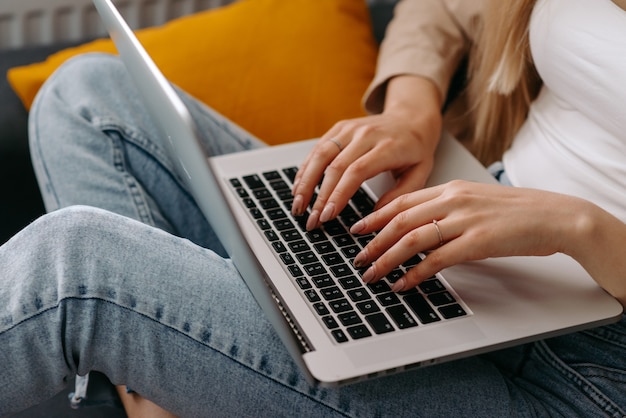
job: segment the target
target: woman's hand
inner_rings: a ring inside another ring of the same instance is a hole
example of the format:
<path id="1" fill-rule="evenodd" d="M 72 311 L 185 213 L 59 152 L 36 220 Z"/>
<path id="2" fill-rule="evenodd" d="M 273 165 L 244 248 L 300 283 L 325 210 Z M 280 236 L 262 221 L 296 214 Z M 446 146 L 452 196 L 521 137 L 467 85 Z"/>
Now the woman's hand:
<path id="1" fill-rule="evenodd" d="M 307 223 L 309 230 L 337 216 L 364 181 L 384 171 L 391 171 L 397 179 L 395 187 L 379 199 L 378 208 L 400 195 L 423 187 L 432 169 L 435 149 L 441 133 L 441 119 L 439 94 L 436 88 L 430 81 L 412 76 L 401 76 L 391 80 L 387 89 L 387 98 L 385 102 L 385 111 L 381 114 L 339 122 L 321 138 L 300 168 L 295 179 L 293 192 L 294 198 L 292 210 L 295 215 L 303 214 L 311 199 L 315 188 L 323 176 L 324 178 Z"/>
<path id="2" fill-rule="evenodd" d="M 355 259 L 355 266 L 360 267 L 371 265 L 362 277 L 365 282 L 373 282 L 384 276 L 397 266 L 419 252 L 427 252 L 426 259 L 407 272 L 404 277 L 394 284 L 393 291 L 402 291 L 413 287 L 444 268 L 467 261 L 506 256 L 541 256 L 563 251 L 574 256 L 578 253 L 585 254 L 596 251 L 597 243 L 587 237 L 590 233 L 589 225 L 595 221 L 592 217 L 600 209 L 584 200 L 569 196 L 538 190 L 456 181 L 447 184 L 426 189 L 402 196 L 362 220 L 351 228 L 351 232 L 360 234 L 380 231 Z"/>

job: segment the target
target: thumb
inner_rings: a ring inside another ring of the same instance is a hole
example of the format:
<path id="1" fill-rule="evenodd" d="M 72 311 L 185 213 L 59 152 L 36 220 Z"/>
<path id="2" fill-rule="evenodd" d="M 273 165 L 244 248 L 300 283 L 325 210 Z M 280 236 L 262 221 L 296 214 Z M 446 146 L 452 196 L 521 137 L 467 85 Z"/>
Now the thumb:
<path id="1" fill-rule="evenodd" d="M 376 210 L 384 206 L 399 196 L 419 190 L 424 187 L 432 169 L 432 164 L 420 163 L 406 170 L 396 179 L 396 183 L 392 188 L 382 195 L 376 204 L 375 208 Z"/>

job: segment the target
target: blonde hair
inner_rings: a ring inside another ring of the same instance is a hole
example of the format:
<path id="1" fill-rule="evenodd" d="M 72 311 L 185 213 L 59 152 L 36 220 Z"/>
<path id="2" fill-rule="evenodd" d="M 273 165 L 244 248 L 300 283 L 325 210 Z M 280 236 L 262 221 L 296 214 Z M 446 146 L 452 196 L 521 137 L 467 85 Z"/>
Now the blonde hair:
<path id="1" fill-rule="evenodd" d="M 531 101 L 536 97 L 541 83 L 531 59 L 528 31 L 531 13 L 536 0 L 494 0 L 487 3 L 484 25 L 474 53 L 470 61 L 470 70 L 469 94 L 474 107 L 470 110 L 473 121 L 473 151 L 484 164 L 488 164 L 501 158 L 504 151 L 509 148 L 514 136 L 526 118 Z"/>

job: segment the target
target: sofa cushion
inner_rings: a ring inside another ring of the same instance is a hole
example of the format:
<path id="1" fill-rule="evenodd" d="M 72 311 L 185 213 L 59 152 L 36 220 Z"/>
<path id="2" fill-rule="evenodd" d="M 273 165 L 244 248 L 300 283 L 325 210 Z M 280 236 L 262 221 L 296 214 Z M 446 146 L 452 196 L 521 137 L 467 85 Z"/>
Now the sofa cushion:
<path id="1" fill-rule="evenodd" d="M 175 20 L 161 27 L 139 30 L 138 37 L 168 79 L 268 143 L 275 144 L 319 136 L 339 120 L 363 115 L 360 99 L 374 74 L 377 50 L 366 2 L 362 0 L 242 0 L 233 4 Z M 28 109 L 43 81 L 70 56 L 91 51 L 115 52 L 110 40 L 98 40 L 51 55 L 45 62 L 12 69 L 8 79 Z"/>

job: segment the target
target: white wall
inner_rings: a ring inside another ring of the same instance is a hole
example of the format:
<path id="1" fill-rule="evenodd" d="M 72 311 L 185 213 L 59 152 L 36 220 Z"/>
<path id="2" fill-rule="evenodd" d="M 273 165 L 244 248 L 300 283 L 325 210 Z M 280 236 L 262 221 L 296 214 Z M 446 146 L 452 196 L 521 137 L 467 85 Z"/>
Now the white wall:
<path id="1" fill-rule="evenodd" d="M 78 41 L 102 36 L 106 33 L 90 0 L 0 0 L 0 49 L 49 44 L 61 41 Z M 232 2 L 234 0 L 113 0 L 133 29 L 162 24 L 170 19 Z"/>

